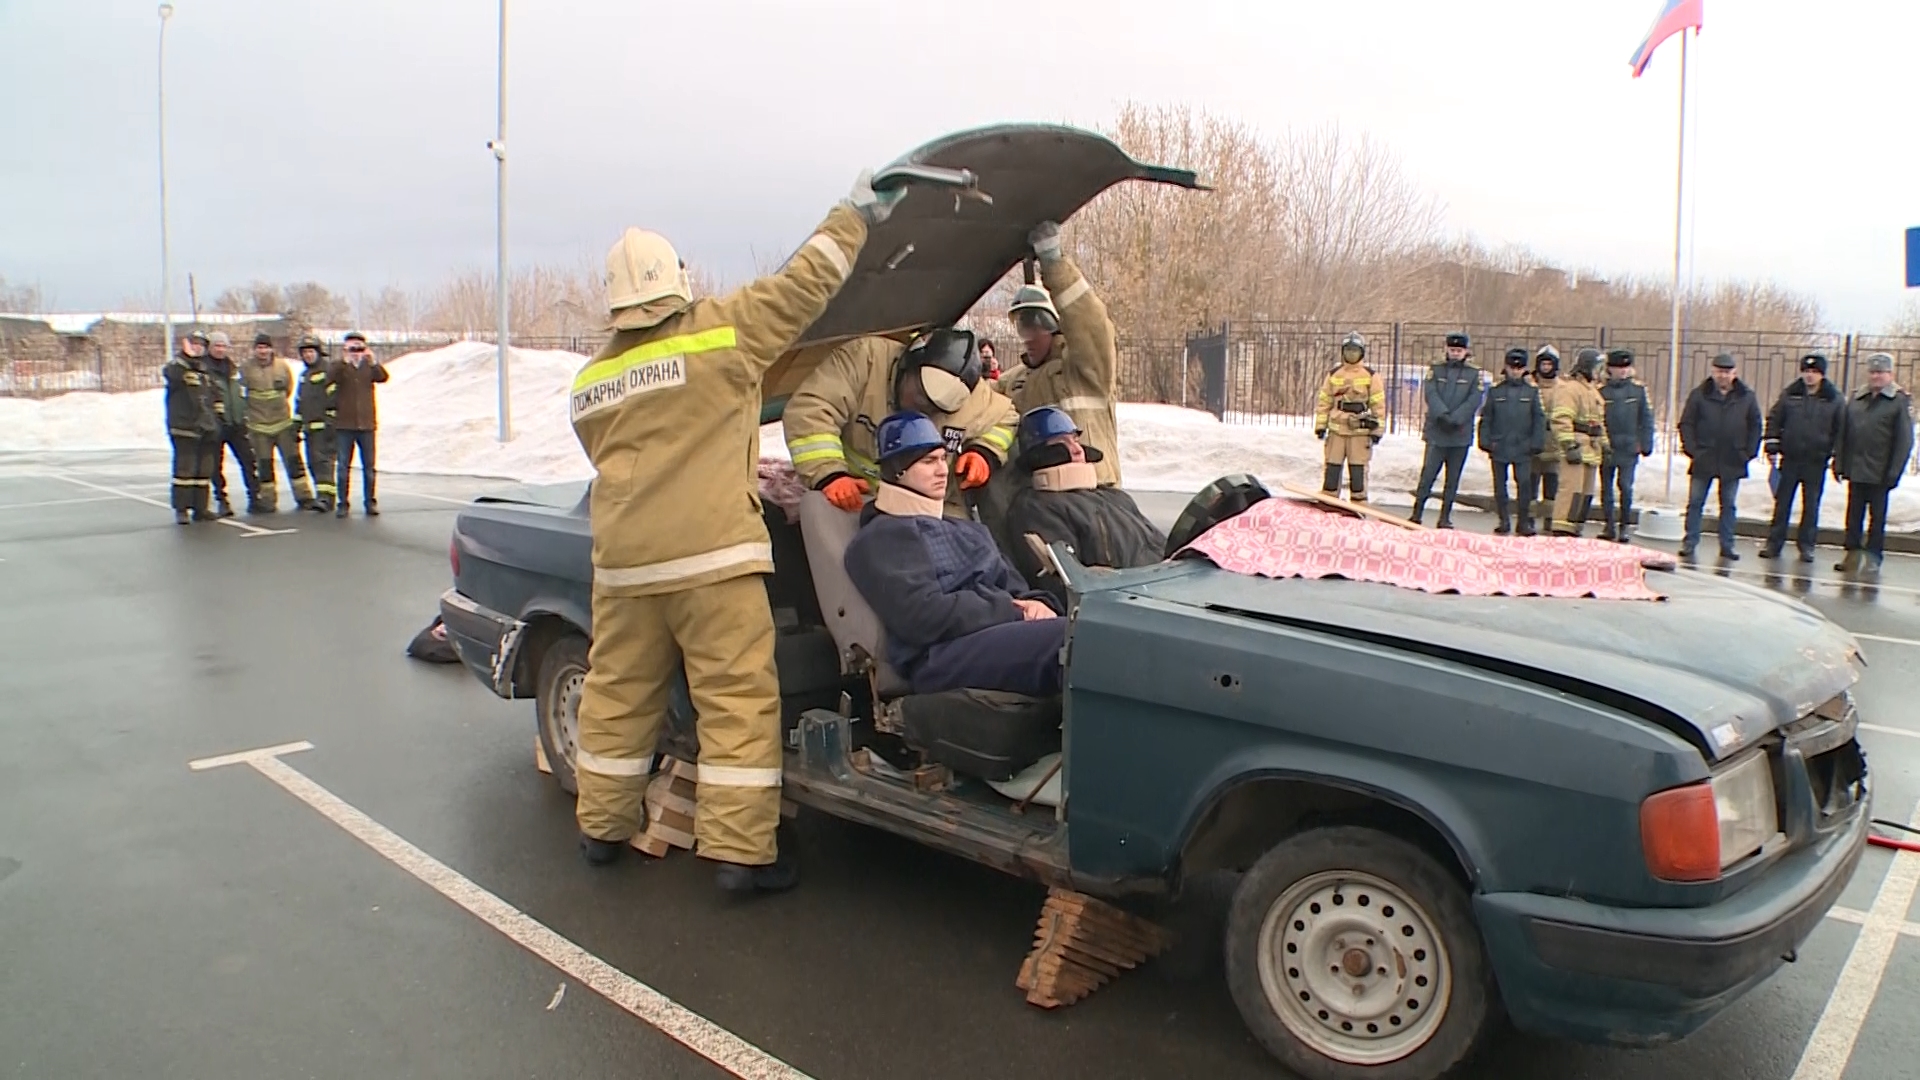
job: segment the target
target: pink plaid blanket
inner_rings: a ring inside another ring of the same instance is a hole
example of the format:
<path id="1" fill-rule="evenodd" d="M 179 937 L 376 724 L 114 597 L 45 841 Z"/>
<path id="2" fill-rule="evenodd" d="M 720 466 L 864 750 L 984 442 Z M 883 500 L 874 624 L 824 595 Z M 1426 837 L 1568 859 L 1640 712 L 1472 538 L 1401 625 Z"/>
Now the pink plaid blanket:
<path id="1" fill-rule="evenodd" d="M 799 506 L 806 489 L 788 459 L 763 457 L 758 462 L 758 474 L 759 488 L 763 501 L 781 507 L 790 523 L 797 523 L 799 519 Z"/>
<path id="2" fill-rule="evenodd" d="M 1189 546 L 1226 570 L 1274 578 L 1346 578 L 1438 593 L 1642 600 L 1659 600 L 1665 595 L 1646 583 L 1646 568 L 1673 568 L 1675 558 L 1659 551 L 1596 540 L 1544 537 L 1498 537 L 1457 530 L 1419 531 L 1353 516 L 1277 495 L 1212 528 Z"/>

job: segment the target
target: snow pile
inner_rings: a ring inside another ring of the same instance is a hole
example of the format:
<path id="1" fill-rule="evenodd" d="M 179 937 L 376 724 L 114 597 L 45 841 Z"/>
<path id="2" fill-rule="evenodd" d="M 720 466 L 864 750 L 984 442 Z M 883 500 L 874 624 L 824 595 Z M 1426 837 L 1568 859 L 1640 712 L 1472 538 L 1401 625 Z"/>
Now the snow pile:
<path id="1" fill-rule="evenodd" d="M 513 441 L 497 443 L 495 347 L 484 343 L 465 342 L 397 357 L 387 365 L 392 378 L 378 390 L 380 470 L 387 472 L 504 478 L 530 483 L 569 483 L 591 478 L 592 470 L 571 430 L 568 405 L 571 382 L 586 358 L 570 352 L 513 349 L 511 355 Z M 1322 445 L 1298 417 L 1279 423 L 1223 423 L 1205 412 L 1166 405 L 1125 403 L 1118 407 L 1123 474 L 1130 489 L 1192 492 L 1226 473 L 1249 472 L 1269 482 L 1319 487 L 1323 476 Z M 125 394 L 73 393 L 42 400 L 0 397 L 0 452 L 167 449 L 162 390 Z M 1407 496 L 1416 486 L 1424 448 L 1417 434 L 1389 434 L 1375 450 L 1368 486 L 1377 494 Z M 1920 478 L 1911 478 L 1892 494 L 1890 526 L 1905 531 L 1920 531 Z M 1759 461 L 1740 491 L 1741 517 L 1760 521 L 1771 514 L 1765 461 Z M 1637 504 L 1660 506 L 1665 456 L 1643 459 L 1638 471 Z M 1491 471 L 1484 453 L 1470 453 L 1461 489 L 1474 495 L 1491 493 Z M 1829 481 L 1822 504 L 1822 522 L 1835 529 L 1844 523 L 1845 485 Z M 780 424 L 761 429 L 761 456 L 787 458 Z M 1685 458 L 1675 461 L 1675 500 L 1685 502 Z"/>

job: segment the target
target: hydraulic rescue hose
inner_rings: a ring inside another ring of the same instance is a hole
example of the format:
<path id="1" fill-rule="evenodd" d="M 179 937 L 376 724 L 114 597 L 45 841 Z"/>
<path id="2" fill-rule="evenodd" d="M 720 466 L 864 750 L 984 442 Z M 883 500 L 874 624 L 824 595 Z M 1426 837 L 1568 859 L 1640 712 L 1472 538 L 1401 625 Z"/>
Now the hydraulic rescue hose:
<path id="1" fill-rule="evenodd" d="M 1870 834 L 1866 841 L 1871 845 L 1906 852 L 1920 853 L 1920 842 Z M 1870 819 L 1870 825 L 1892 829 L 1914 835 L 1920 835 L 1920 829 L 1884 819 Z"/>

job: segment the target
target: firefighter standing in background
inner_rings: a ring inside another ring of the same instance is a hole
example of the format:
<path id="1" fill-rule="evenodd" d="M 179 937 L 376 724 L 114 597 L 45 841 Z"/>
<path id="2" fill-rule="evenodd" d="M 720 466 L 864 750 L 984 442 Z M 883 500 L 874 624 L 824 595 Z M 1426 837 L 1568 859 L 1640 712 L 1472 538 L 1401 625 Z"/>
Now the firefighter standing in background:
<path id="1" fill-rule="evenodd" d="M 172 449 L 171 503 L 176 523 L 212 520 L 209 512 L 210 478 L 216 456 L 220 451 L 220 424 L 214 405 L 217 391 L 205 363 L 206 334 L 196 328 L 183 338 L 179 355 L 170 359 L 163 369 L 167 426 Z"/>
<path id="2" fill-rule="evenodd" d="M 1605 437 L 1604 417 L 1605 403 L 1593 382 L 1602 358 L 1598 349 L 1584 348 L 1577 354 L 1570 378 L 1558 379 L 1554 388 L 1542 395 L 1549 423 L 1562 456 L 1557 493 L 1554 499 L 1552 529 L 1555 536 L 1579 536 L 1591 508 Z"/>
<path id="3" fill-rule="evenodd" d="M 220 423 L 220 437 L 224 450 L 214 455 L 211 484 L 216 504 L 215 517 L 226 518 L 233 516 L 224 473 L 224 453 L 229 450 L 239 465 L 242 483 L 248 494 L 250 513 L 258 507 L 256 461 L 246 429 L 244 393 L 234 359 L 229 355 L 230 337 L 223 331 L 214 331 L 209 338 L 206 365 L 217 391 L 214 404 Z"/>
<path id="4" fill-rule="evenodd" d="M 295 406 L 299 429 L 302 433 L 307 463 L 314 483 L 315 498 L 311 508 L 321 512 L 333 512 L 337 490 L 335 472 L 336 434 L 334 429 L 336 388 L 329 369 L 324 343 L 310 333 L 300 341 L 298 351 L 303 364 Z"/>
<path id="5" fill-rule="evenodd" d="M 1325 469 L 1323 493 L 1338 496 L 1343 465 L 1349 476 L 1349 500 L 1356 502 L 1366 502 L 1366 473 L 1373 447 L 1380 441 L 1385 405 L 1384 384 L 1364 362 L 1367 346 L 1364 336 L 1357 332 L 1349 332 L 1340 345 L 1340 364 L 1324 378 L 1317 395 L 1314 421 L 1315 435 L 1325 441 Z"/>
<path id="6" fill-rule="evenodd" d="M 1452 529 L 1451 513 L 1457 499 L 1460 480 L 1474 437 L 1474 419 L 1483 399 L 1482 371 L 1470 362 L 1471 346 L 1469 335 L 1458 331 L 1445 336 L 1445 361 L 1430 366 L 1422 383 L 1426 413 L 1423 425 L 1425 456 L 1409 520 L 1419 523 L 1437 477 L 1444 465 L 1446 479 L 1437 528 Z"/>
<path id="7" fill-rule="evenodd" d="M 789 398 L 782 420 L 790 455 L 798 476 L 843 511 L 858 512 L 879 481 L 876 440 L 879 422 L 902 410 L 925 414 L 942 433 L 953 466 L 946 498 L 947 517 L 968 517 L 962 490 L 980 489 L 1008 460 L 1019 418 L 1010 400 L 987 378 L 971 332 L 942 328 L 919 337 L 908 347 L 884 337 L 860 337 L 833 350 Z"/>
<path id="8" fill-rule="evenodd" d="M 301 432 L 295 427 L 291 402 L 299 382 L 288 359 L 275 355 L 271 337 L 262 332 L 255 337 L 251 361 L 242 365 L 241 381 L 246 403 L 246 422 L 258 467 L 257 500 L 261 512 L 277 512 L 277 490 L 274 458 L 277 449 L 300 510 L 314 509 L 314 494 L 307 477 L 300 447 Z"/>
<path id="9" fill-rule="evenodd" d="M 1600 538 L 1625 543 L 1629 537 L 1638 460 L 1653 453 L 1655 426 L 1647 388 L 1633 374 L 1634 353 L 1622 347 L 1607 352 L 1607 381 L 1598 389 L 1605 403 L 1603 457 L 1599 479 L 1604 523 Z"/>
<path id="10" fill-rule="evenodd" d="M 775 628 L 762 576 L 772 573 L 772 549 L 760 507 L 756 469 L 763 376 L 839 292 L 866 242 L 868 227 L 886 217 L 904 188 L 878 194 L 866 173 L 781 270 L 719 299 L 695 299 L 683 264 L 665 237 L 631 227 L 608 254 L 606 286 L 612 336 L 574 380 L 570 404 L 574 431 L 597 473 L 590 489 L 593 579 L 589 670 L 578 709 L 577 816 L 582 854 L 594 866 L 613 862 L 639 827 L 645 789 L 675 677 L 684 667 L 699 737 L 695 837 L 698 855 L 718 863 L 717 884 L 730 891 L 778 890 L 797 884 L 797 867 L 776 842 L 781 786 L 780 695 L 774 660 Z"/>
<path id="11" fill-rule="evenodd" d="M 1044 221 L 1030 232 L 1028 241 L 1040 267 L 1041 285 L 1025 285 L 1017 291 L 1008 311 L 1024 348 L 1020 363 L 1005 373 L 997 383 L 1016 408 L 1016 417 L 1049 405 L 1066 411 L 1083 433 L 1083 443 L 1098 450 L 1101 459 L 1095 466 L 1100 486 L 1120 486 L 1121 478 L 1115 403 L 1118 365 L 1115 329 L 1102 300 L 1095 294 L 1073 260 L 1063 253 L 1059 225 Z"/>
<path id="12" fill-rule="evenodd" d="M 1524 514 L 1532 517 L 1537 503 L 1540 520 L 1539 532 L 1551 531 L 1553 503 L 1557 500 L 1559 470 L 1564 454 L 1549 417 L 1548 436 L 1533 460 L 1533 479 L 1528 492 Z M 1560 356 L 1556 348 L 1550 344 L 1541 347 L 1535 354 L 1532 381 L 1541 396 L 1543 412 L 1548 409 L 1549 395 L 1560 386 Z"/>

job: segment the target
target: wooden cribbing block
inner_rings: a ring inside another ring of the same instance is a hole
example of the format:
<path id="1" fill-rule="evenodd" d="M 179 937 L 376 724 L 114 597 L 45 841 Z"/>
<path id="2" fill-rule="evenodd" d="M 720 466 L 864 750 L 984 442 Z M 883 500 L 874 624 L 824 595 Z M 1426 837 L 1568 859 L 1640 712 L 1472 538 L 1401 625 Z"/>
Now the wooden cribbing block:
<path id="1" fill-rule="evenodd" d="M 666 758 L 653 776 L 645 797 L 647 827 L 630 841 L 632 847 L 654 857 L 664 857 L 672 848 L 691 849 L 694 844 L 693 830 L 695 810 L 697 765 L 674 758 Z"/>
<path id="2" fill-rule="evenodd" d="M 1054 887 L 1041 911 L 1034 947 L 1023 963 L 1015 984 L 1026 992 L 1029 1003 L 1048 1009 L 1077 1002 L 1115 977 L 1167 949 L 1172 935 L 1158 926 L 1087 895 Z"/>
<path id="3" fill-rule="evenodd" d="M 536 769 L 541 773 L 551 775 L 552 769 L 545 753 L 543 744 L 536 734 L 534 749 Z"/>

